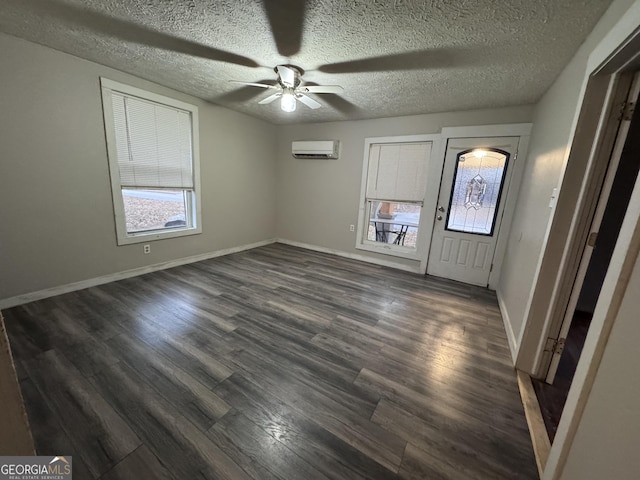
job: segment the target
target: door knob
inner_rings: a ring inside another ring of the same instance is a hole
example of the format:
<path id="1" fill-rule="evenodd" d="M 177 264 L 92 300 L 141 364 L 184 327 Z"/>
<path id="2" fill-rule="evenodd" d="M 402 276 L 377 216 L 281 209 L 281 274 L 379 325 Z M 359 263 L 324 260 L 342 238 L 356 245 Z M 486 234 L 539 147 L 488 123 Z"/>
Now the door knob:
<path id="1" fill-rule="evenodd" d="M 442 212 L 446 211 L 445 210 L 443 206 L 439 206 L 438 209 L 438 211 Z"/>
<path id="2" fill-rule="evenodd" d="M 440 215 L 439 215 L 436 217 L 438 221 L 440 221 L 444 218 Z"/>

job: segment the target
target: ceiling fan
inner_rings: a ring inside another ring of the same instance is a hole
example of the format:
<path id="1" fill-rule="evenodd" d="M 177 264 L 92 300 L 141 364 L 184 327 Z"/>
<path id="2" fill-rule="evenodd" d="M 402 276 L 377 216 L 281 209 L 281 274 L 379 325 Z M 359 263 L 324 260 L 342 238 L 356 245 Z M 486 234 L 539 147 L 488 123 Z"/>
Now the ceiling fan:
<path id="1" fill-rule="evenodd" d="M 317 94 L 321 93 L 338 94 L 343 92 L 343 87 L 336 85 L 303 85 L 301 80 L 302 72 L 298 67 L 287 65 L 278 65 L 274 69 L 278 76 L 278 84 L 274 85 L 259 83 L 245 82 L 232 80 L 233 83 L 274 90 L 278 91 L 260 101 L 259 104 L 268 104 L 280 98 L 280 103 L 281 109 L 285 112 L 292 112 L 296 110 L 297 100 L 312 109 L 320 108 L 321 104 L 304 94 L 309 93 Z"/>

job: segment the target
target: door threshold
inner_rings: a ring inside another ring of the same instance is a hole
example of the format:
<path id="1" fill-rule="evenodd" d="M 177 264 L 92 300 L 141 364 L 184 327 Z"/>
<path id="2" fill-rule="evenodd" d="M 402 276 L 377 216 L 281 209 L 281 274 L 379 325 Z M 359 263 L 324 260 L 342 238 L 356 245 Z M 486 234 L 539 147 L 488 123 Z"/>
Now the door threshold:
<path id="1" fill-rule="evenodd" d="M 537 466 L 540 478 L 542 478 L 543 474 L 549 455 L 551 444 L 541 412 L 540 406 L 529 375 L 517 369 L 518 385 L 530 434 Z"/>

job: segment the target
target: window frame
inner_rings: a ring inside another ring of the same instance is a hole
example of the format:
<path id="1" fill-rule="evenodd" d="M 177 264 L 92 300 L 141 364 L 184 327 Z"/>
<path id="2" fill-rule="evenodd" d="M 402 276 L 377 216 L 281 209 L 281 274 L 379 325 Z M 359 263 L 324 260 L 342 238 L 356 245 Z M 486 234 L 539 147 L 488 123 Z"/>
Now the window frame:
<path id="1" fill-rule="evenodd" d="M 115 223 L 117 245 L 126 245 L 164 239 L 193 235 L 202 233 L 199 142 L 199 119 L 197 106 L 138 88 L 100 77 L 106 143 Z M 191 116 L 191 129 L 193 181 L 193 189 L 182 189 L 185 194 L 185 205 L 191 218 L 187 219 L 187 225 L 183 227 L 169 227 L 165 229 L 128 233 L 126 227 L 126 221 L 120 174 L 118 163 L 112 95 L 113 91 L 170 107 L 188 111 Z M 187 199 L 191 200 L 191 205 L 187 205 Z"/>
<path id="2" fill-rule="evenodd" d="M 441 173 L 435 171 L 434 157 L 440 153 L 440 134 L 422 134 L 398 136 L 365 138 L 364 153 L 359 204 L 358 224 L 355 248 L 361 250 L 413 260 L 421 260 L 425 246 L 425 237 L 431 233 L 431 228 L 425 206 L 429 205 L 433 199 L 427 198 L 431 181 L 431 177 L 436 176 L 439 184 Z M 368 204 L 369 200 L 380 201 L 385 199 L 367 199 L 367 188 L 370 150 L 372 145 L 379 144 L 396 144 L 416 143 L 431 143 L 431 148 L 429 162 L 426 167 L 427 181 L 422 203 L 415 203 L 421 206 L 416 248 L 406 247 L 402 245 L 390 244 L 373 241 L 367 239 L 369 209 Z"/>

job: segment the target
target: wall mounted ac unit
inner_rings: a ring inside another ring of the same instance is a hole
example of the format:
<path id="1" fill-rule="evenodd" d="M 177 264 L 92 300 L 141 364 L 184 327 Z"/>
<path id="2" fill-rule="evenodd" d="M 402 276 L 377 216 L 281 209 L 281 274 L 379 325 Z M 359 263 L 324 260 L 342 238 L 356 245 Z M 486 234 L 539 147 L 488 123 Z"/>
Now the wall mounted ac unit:
<path id="1" fill-rule="evenodd" d="M 330 141 L 292 141 L 292 156 L 299 159 L 338 159 L 339 149 L 339 141 L 328 140 Z"/>

